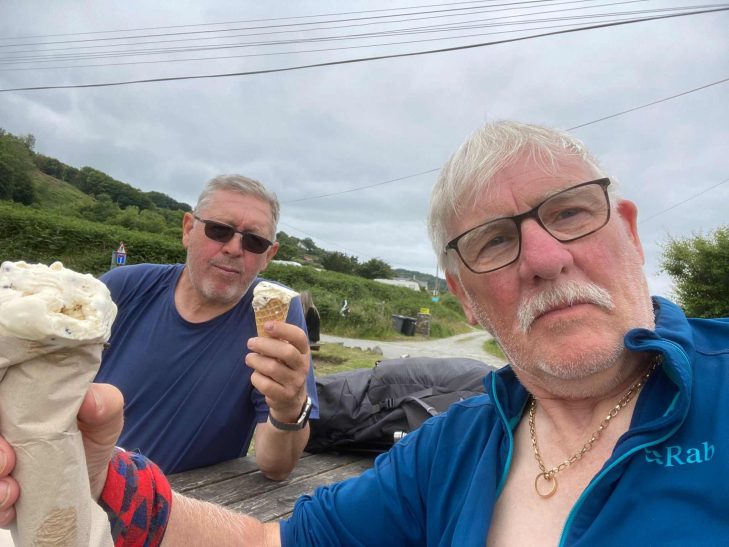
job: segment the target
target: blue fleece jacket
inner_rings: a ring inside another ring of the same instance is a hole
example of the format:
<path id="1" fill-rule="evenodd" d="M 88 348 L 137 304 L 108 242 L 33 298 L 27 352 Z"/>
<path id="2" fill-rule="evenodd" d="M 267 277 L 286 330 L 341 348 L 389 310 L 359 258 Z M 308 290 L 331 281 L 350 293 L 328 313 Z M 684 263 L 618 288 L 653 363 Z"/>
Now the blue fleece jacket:
<path id="1" fill-rule="evenodd" d="M 729 319 L 687 319 L 678 307 L 663 298 L 655 298 L 656 330 L 633 329 L 625 337 L 625 346 L 632 351 L 655 351 L 663 355 L 663 365 L 655 372 L 639 394 L 629 430 L 619 440 L 612 455 L 577 500 L 564 526 L 560 546 L 628 545 L 729 545 Z M 374 468 L 355 478 L 316 490 L 312 496 L 304 496 L 297 502 L 292 517 L 280 525 L 283 546 L 366 545 L 484 546 L 495 505 L 509 471 L 513 447 L 512 433 L 522 417 L 529 397 L 508 366 L 485 378 L 487 394 L 453 405 L 446 414 L 433 418 L 376 460 Z"/>

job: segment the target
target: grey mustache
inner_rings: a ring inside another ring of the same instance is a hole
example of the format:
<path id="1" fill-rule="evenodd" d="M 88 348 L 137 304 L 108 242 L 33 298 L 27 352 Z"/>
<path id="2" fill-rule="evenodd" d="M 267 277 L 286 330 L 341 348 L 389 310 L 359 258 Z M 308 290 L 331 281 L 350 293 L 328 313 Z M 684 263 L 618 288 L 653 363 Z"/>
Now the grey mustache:
<path id="1" fill-rule="evenodd" d="M 549 310 L 565 305 L 570 306 L 580 303 L 590 303 L 611 310 L 615 307 L 613 301 L 607 290 L 595 284 L 570 281 L 551 287 L 536 295 L 530 297 L 520 304 L 517 315 L 519 326 L 523 333 L 527 333 L 535 319 Z"/>

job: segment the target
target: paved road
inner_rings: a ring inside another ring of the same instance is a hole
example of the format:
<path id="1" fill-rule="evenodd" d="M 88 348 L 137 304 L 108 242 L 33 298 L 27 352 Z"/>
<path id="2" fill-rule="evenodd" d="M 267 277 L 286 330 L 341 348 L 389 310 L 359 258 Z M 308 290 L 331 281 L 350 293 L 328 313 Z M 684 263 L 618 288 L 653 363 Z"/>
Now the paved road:
<path id="1" fill-rule="evenodd" d="M 413 357 L 423 356 L 430 357 L 463 357 L 476 359 L 495 367 L 500 367 L 504 365 L 504 361 L 488 353 L 483 350 L 483 343 L 492 337 L 483 330 L 475 330 L 468 333 L 441 339 L 424 341 L 420 340 L 377 341 L 348 338 L 322 334 L 321 341 L 325 343 L 341 343 L 347 347 L 358 347 L 364 349 L 370 349 L 376 346 L 382 350 L 383 357 L 387 359 L 400 357 L 406 355 Z"/>

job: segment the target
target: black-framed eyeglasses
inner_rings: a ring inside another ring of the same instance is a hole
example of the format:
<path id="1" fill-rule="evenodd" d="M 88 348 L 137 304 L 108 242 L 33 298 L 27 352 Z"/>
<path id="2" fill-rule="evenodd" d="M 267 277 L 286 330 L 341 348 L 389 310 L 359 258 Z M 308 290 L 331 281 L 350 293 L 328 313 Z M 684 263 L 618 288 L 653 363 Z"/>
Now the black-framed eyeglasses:
<path id="1" fill-rule="evenodd" d="M 465 266 L 474 273 L 488 273 L 505 267 L 513 263 L 519 258 L 521 249 L 521 225 L 524 220 L 534 218 L 544 230 L 560 242 L 570 242 L 594 233 L 606 225 L 610 218 L 610 203 L 607 189 L 610 183 L 609 178 L 602 178 L 573 186 L 554 194 L 529 211 L 518 215 L 496 219 L 474 227 L 461 234 L 447 243 L 444 251 L 455 250 Z"/>
<path id="2" fill-rule="evenodd" d="M 254 233 L 238 230 L 233 226 L 212 220 L 207 219 L 203 219 L 193 214 L 193 218 L 204 224 L 204 234 L 210 239 L 219 243 L 226 243 L 230 241 L 236 233 L 241 235 L 241 249 L 257 254 L 261 254 L 274 244 L 272 242 Z"/>

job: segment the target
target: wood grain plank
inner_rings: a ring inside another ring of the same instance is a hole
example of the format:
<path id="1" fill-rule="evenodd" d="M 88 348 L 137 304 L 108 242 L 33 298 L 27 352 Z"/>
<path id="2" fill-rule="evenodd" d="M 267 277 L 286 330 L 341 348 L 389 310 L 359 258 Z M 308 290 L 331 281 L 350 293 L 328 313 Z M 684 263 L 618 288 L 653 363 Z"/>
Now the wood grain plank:
<path id="1" fill-rule="evenodd" d="M 208 484 L 235 477 L 256 471 L 258 468 L 253 458 L 245 457 L 227 461 L 211 466 L 191 470 L 167 476 L 174 491 L 183 493 L 189 490 L 203 486 Z"/>
<path id="2" fill-rule="evenodd" d="M 229 504 L 228 508 L 257 518 L 265 522 L 277 520 L 290 514 L 297 499 L 302 495 L 311 493 L 318 487 L 340 481 L 355 476 L 372 467 L 373 458 L 360 458 L 346 465 L 330 469 L 324 472 L 284 484 L 279 488 L 267 492 L 263 495 L 255 495 Z"/>
<path id="3" fill-rule="evenodd" d="M 290 485 L 328 473 L 335 469 L 341 468 L 363 460 L 364 469 L 372 465 L 372 458 L 362 458 L 358 456 L 342 456 L 331 454 L 323 454 L 301 459 L 289 478 L 283 481 L 272 481 L 264 477 L 262 473 L 258 470 L 217 481 L 186 490 L 185 494 L 191 497 L 227 506 L 255 497 L 276 496 L 275 492 Z"/>

